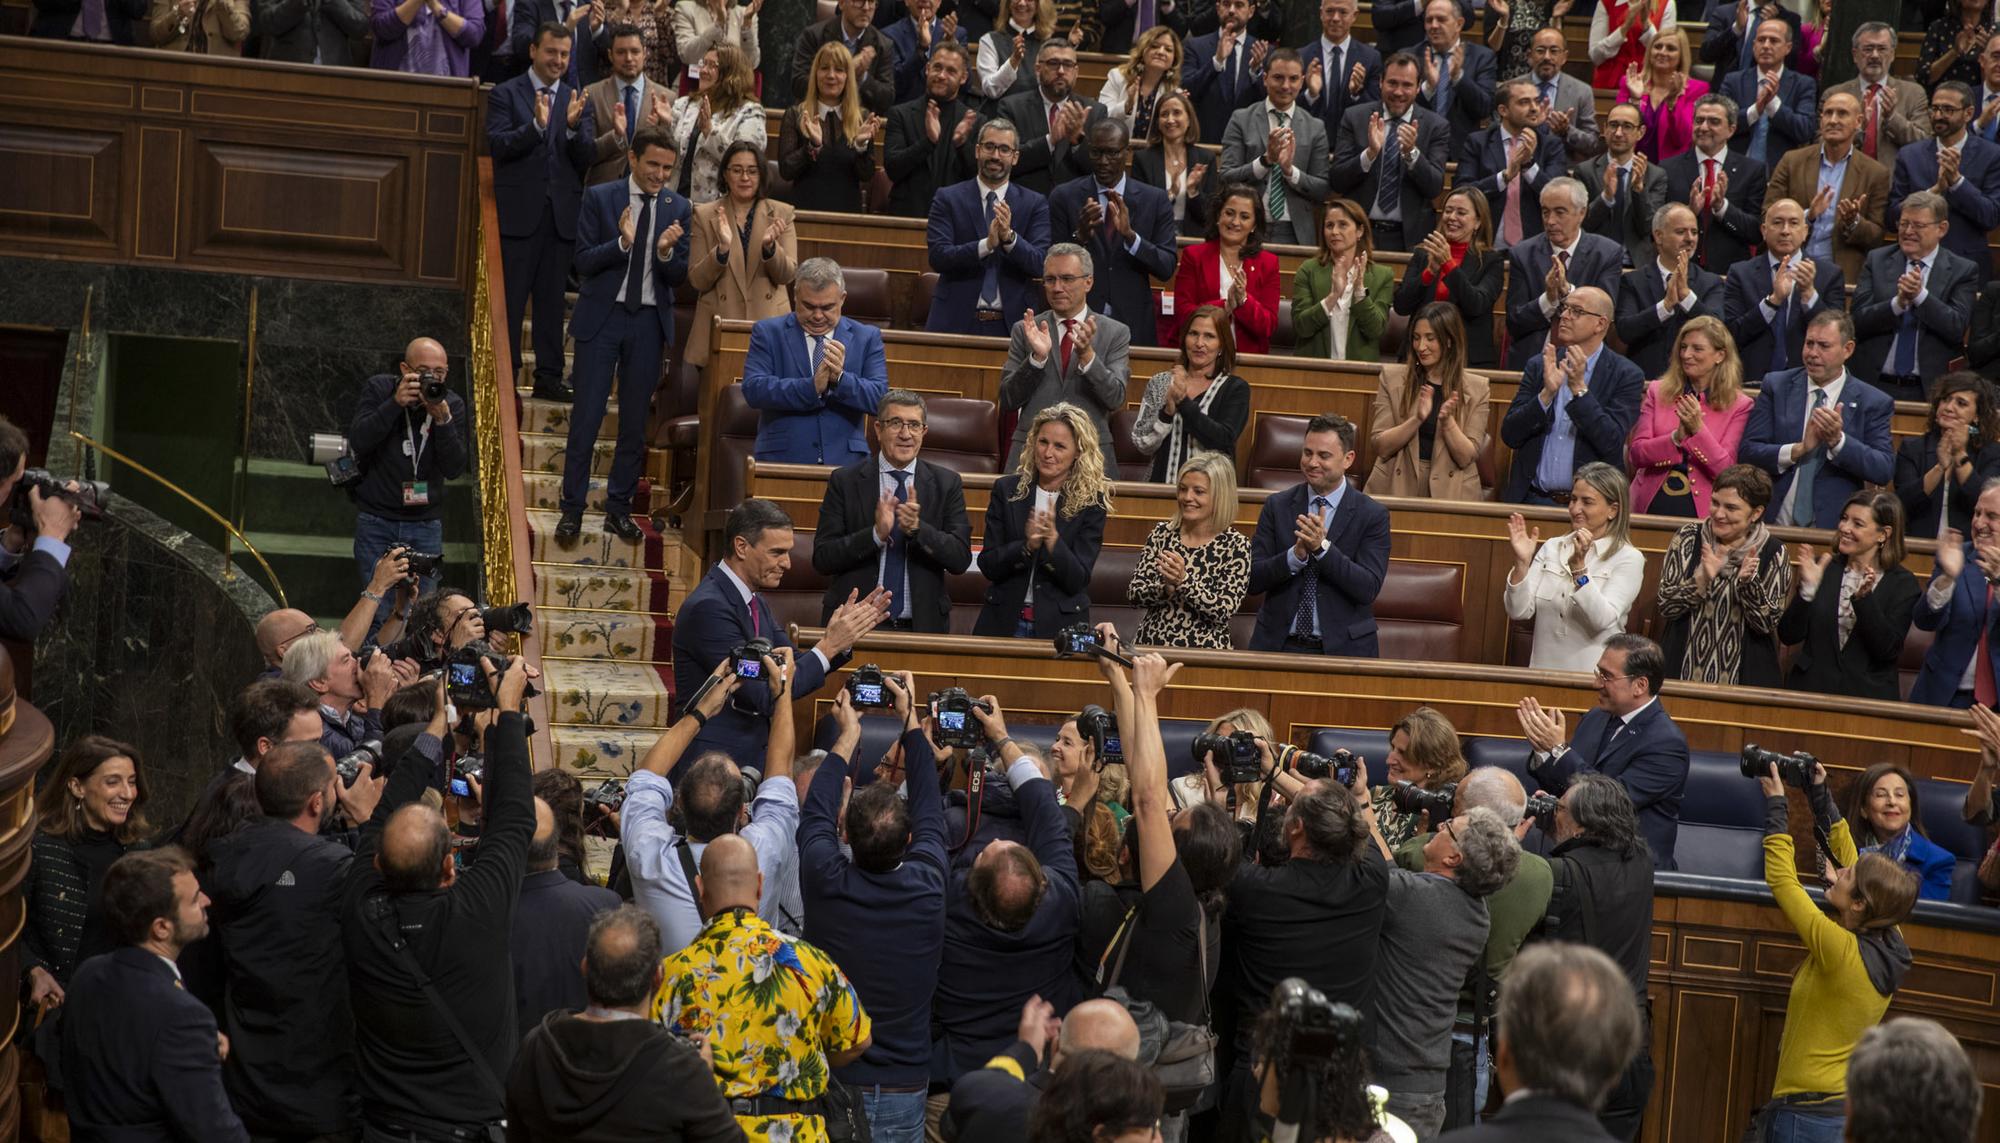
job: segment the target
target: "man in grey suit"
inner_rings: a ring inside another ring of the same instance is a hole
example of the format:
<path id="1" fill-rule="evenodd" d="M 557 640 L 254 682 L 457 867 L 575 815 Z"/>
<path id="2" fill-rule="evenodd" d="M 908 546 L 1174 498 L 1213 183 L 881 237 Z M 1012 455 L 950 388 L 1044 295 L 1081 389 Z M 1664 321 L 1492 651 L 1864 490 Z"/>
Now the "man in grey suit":
<path id="1" fill-rule="evenodd" d="M 1563 32 L 1559 27 L 1549 26 L 1537 31 L 1532 40 L 1530 52 L 1531 70 L 1517 78 L 1533 83 L 1543 107 L 1543 124 L 1547 130 L 1563 138 L 1572 161 L 1580 161 L 1598 154 L 1604 147 L 1595 111 L 1595 96 L 1590 84 L 1566 72 L 1567 48 Z"/>
<path id="2" fill-rule="evenodd" d="M 1856 137 L 1856 145 L 1867 155 L 1893 169 L 1895 152 L 1908 143 L 1933 137 L 1926 90 L 1912 81 L 1889 75 L 1897 44 L 1897 31 L 1887 23 L 1872 20 L 1857 28 L 1852 38 L 1852 51 L 1857 77 L 1829 88 L 1822 98 L 1839 93 L 1853 94 L 1863 104 L 1862 126 Z"/>
<path id="3" fill-rule="evenodd" d="M 1603 133 L 1607 146 L 1605 153 L 1574 167 L 1570 174 L 1585 186 L 1590 202 L 1584 220 L 1584 229 L 1618 243 L 1627 253 L 1627 266 L 1644 267 L 1656 256 L 1651 236 L 1654 215 L 1667 202 L 1668 182 L 1665 168 L 1651 164 L 1636 148 L 1645 133 L 1636 104 L 1615 104 L 1606 114 Z"/>
<path id="4" fill-rule="evenodd" d="M 1316 116 L 1302 112 L 1295 102 L 1303 83 L 1303 68 L 1296 50 L 1283 48 L 1270 52 L 1265 64 L 1266 99 L 1232 113 L 1222 141 L 1221 167 L 1225 183 L 1245 183 L 1263 188 L 1269 210 L 1267 241 L 1282 244 L 1316 245 L 1315 209 L 1329 194 L 1330 153 L 1324 127 Z"/>
<path id="5" fill-rule="evenodd" d="M 1044 259 L 1043 286 L 1050 309 L 1040 314 L 1029 312 L 1014 327 L 1000 384 L 999 408 L 1021 414 L 1001 471 L 1012 471 L 1034 416 L 1046 406 L 1066 401 L 1085 410 L 1094 424 L 1108 468 L 1115 468 L 1109 421 L 1111 413 L 1123 407 L 1128 376 L 1129 328 L 1117 319 L 1089 312 L 1087 300 L 1093 281 L 1093 265 L 1088 250 L 1068 242 L 1051 245 Z"/>
<path id="6" fill-rule="evenodd" d="M 1858 341 L 1851 372 L 1899 400 L 1926 400 L 1925 380 L 1945 373 L 1948 362 L 1961 354 L 1982 271 L 1978 266 L 1939 244 L 1950 224 L 1945 199 L 1928 190 L 1906 196 L 1897 245 L 1878 248 L 1867 257 L 1853 300 L 1852 316 Z"/>
<path id="7" fill-rule="evenodd" d="M 1436 228 L 1436 212 L 1432 201 L 1442 193 L 1450 143 L 1450 125 L 1439 115 L 1415 104 L 1419 86 L 1420 65 L 1414 56 L 1398 52 L 1383 62 L 1381 102 L 1352 106 L 1342 117 L 1334 145 L 1331 188 L 1364 205 L 1371 219 L 1375 250 L 1406 252 Z"/>

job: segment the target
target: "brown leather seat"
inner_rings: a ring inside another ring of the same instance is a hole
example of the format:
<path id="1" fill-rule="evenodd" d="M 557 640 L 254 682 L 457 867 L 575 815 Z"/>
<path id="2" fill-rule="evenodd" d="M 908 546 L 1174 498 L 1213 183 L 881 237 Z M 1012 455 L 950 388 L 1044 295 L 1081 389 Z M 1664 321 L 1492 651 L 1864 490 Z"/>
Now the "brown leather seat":
<path id="1" fill-rule="evenodd" d="M 1134 636 L 1145 613 L 1145 608 L 1131 604 L 1128 597 L 1128 588 L 1134 577 L 1140 553 L 1139 549 L 1106 547 L 1101 550 L 1091 572 L 1089 587 L 1092 623 L 1111 622 L 1127 640 Z"/>
<path id="2" fill-rule="evenodd" d="M 1275 327 L 1270 343 L 1268 353 L 1289 355 L 1295 350 L 1296 342 L 1291 298 L 1280 298 Z"/>
<path id="3" fill-rule="evenodd" d="M 910 329 L 919 330 L 926 328 L 934 294 L 940 276 L 935 271 L 926 271 L 920 275 L 911 303 Z"/>
<path id="4" fill-rule="evenodd" d="M 1464 565 L 1392 559 L 1374 606 L 1378 626 L 1380 657 L 1419 661 L 1452 662 L 1461 660 L 1465 610 Z"/>
<path id="5" fill-rule="evenodd" d="M 740 383 L 732 383 L 719 390 L 713 411 L 717 419 L 715 454 L 707 460 L 707 478 L 709 483 L 708 518 L 704 526 L 720 529 L 728 511 L 741 502 L 746 495 L 745 462 L 753 455 L 759 416 L 743 396 Z"/>
<path id="6" fill-rule="evenodd" d="M 964 573 L 947 573 L 947 592 L 952 604 L 950 630 L 952 634 L 969 635 L 973 632 L 978 616 L 984 605 L 985 596 L 990 584 L 974 562 Z M 975 533 L 983 532 L 983 521 L 975 522 Z"/>
<path id="7" fill-rule="evenodd" d="M 1276 491 L 1291 487 L 1301 481 L 1299 463 L 1308 417 L 1279 414 L 1253 414 L 1255 423 L 1251 447 L 1247 461 L 1239 466 L 1242 487 Z"/>
<path id="8" fill-rule="evenodd" d="M 924 440 L 923 457 L 960 473 L 997 474 L 1002 457 L 998 449 L 998 411 L 994 402 L 973 398 L 926 396 L 925 401 L 929 429 Z"/>
<path id="9" fill-rule="evenodd" d="M 760 594 L 771 607 L 781 625 L 797 624 L 807 627 L 820 626 L 827 579 L 814 569 L 812 561 L 814 533 L 802 530 L 796 533 L 790 565 L 776 588 Z"/>
<path id="10" fill-rule="evenodd" d="M 1121 409 L 1112 414 L 1109 422 L 1117 468 L 1116 479 L 1128 481 L 1150 481 L 1153 459 L 1139 450 L 1133 440 L 1133 428 L 1137 419 L 1137 410 Z"/>
<path id="11" fill-rule="evenodd" d="M 656 442 L 672 450 L 693 450 L 698 447 L 699 435 L 698 403 L 702 368 L 682 362 L 669 367 L 661 389 L 655 399 L 655 411 L 663 429 L 653 437 Z"/>
<path id="12" fill-rule="evenodd" d="M 777 158 L 769 158 L 766 162 L 766 175 L 764 185 L 764 193 L 768 196 L 789 202 L 792 186 L 780 173 L 779 164 Z"/>
<path id="13" fill-rule="evenodd" d="M 892 320 L 889 272 L 885 269 L 842 267 L 847 293 L 842 312 L 844 316 L 882 328 L 887 328 Z"/>
<path id="14" fill-rule="evenodd" d="M 1913 624 L 1907 634 L 1899 659 L 1899 693 L 1906 701 L 1935 637 L 1935 633 L 1918 628 Z"/>
<path id="15" fill-rule="evenodd" d="M 1386 363 L 1400 361 L 1407 333 L 1409 318 L 1392 310 L 1388 314 L 1379 346 L 1380 352 L 1380 360 Z"/>
<path id="16" fill-rule="evenodd" d="M 878 166 L 865 192 L 865 205 L 868 213 L 880 215 L 888 212 L 889 200 L 893 185 L 885 169 Z"/>

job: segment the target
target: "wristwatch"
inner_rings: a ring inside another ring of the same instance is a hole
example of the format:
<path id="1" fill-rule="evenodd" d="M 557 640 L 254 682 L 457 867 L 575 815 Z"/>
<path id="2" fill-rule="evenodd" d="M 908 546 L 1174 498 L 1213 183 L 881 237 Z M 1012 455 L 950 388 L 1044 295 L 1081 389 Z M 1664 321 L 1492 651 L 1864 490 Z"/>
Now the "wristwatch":
<path id="1" fill-rule="evenodd" d="M 1590 577 L 1586 574 L 1580 574 L 1575 577 L 1574 582 L 1575 587 L 1579 589 L 1587 585 L 1590 581 Z"/>

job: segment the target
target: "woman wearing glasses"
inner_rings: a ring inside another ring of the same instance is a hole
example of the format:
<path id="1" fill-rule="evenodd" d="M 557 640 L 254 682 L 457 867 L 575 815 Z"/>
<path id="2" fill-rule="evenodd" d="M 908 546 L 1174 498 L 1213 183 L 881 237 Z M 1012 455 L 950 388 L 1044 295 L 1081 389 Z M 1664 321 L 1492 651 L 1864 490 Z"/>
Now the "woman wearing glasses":
<path id="1" fill-rule="evenodd" d="M 766 168 L 762 150 L 752 142 L 732 142 L 722 160 L 724 196 L 694 207 L 690 243 L 689 283 L 699 292 L 693 329 L 683 356 L 688 364 L 703 365 L 708 361 L 710 331 L 713 317 L 755 321 L 791 312 L 786 287 L 793 279 L 798 265 L 793 206 L 764 197 L 763 185 Z"/>
<path id="2" fill-rule="evenodd" d="M 1623 471 L 1601 462 L 1591 462 L 1577 470 L 1568 507 L 1572 529 L 1543 543 L 1540 527 L 1530 527 L 1519 512 L 1509 517 L 1507 530 L 1516 565 L 1507 577 L 1503 599 L 1509 618 L 1535 621 L 1531 668 L 1583 671 L 1594 670 L 1606 639 L 1624 630 L 1644 577 L 1645 557 L 1629 540 L 1629 487 Z"/>

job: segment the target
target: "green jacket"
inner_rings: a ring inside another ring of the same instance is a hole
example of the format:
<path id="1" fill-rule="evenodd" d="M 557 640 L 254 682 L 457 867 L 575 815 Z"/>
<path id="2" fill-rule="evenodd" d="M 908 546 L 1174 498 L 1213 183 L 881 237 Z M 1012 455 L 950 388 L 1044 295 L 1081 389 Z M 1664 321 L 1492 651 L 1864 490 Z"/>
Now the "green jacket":
<path id="1" fill-rule="evenodd" d="M 1315 257 L 1304 262 L 1295 274 L 1292 298 L 1292 316 L 1296 357 L 1325 359 L 1330 355 L 1332 342 L 1329 317 L 1321 303 L 1332 287 L 1332 268 Z M 1345 360 L 1376 362 L 1380 360 L 1380 343 L 1388 317 L 1395 280 L 1394 271 L 1387 265 L 1372 262 L 1364 274 L 1364 298 L 1351 307 Z"/>

